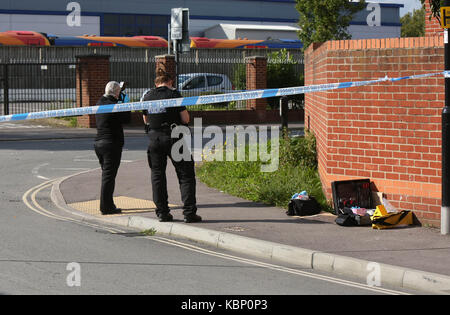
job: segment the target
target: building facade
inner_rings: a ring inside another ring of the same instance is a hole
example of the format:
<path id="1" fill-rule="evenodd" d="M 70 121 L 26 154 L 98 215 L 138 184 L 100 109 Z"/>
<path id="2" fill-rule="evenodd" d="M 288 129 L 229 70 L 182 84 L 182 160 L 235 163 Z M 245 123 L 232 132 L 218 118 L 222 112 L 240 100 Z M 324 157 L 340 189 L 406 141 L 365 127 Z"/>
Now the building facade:
<path id="1" fill-rule="evenodd" d="M 65 0 L 1 0 L 0 5 L 0 31 L 15 30 L 30 30 L 63 36 L 83 35 L 122 36 L 145 35 L 161 36 L 167 38 L 171 9 L 180 7 L 189 8 L 190 12 L 190 36 L 205 36 L 205 31 L 221 24 L 253 25 L 262 26 L 266 25 L 271 27 L 284 26 L 296 27 L 298 20 L 298 13 L 295 7 L 296 2 L 292 0 L 168 0 L 161 1 L 129 0 L 79 0 L 75 1 Z M 352 22 L 349 30 L 355 38 L 400 37 L 400 17 L 399 10 L 404 5 L 390 4 L 380 4 L 381 25 L 373 27 L 368 25 L 367 20 L 372 11 L 364 10 L 359 13 Z M 258 33 L 264 33 L 263 29 Z"/>

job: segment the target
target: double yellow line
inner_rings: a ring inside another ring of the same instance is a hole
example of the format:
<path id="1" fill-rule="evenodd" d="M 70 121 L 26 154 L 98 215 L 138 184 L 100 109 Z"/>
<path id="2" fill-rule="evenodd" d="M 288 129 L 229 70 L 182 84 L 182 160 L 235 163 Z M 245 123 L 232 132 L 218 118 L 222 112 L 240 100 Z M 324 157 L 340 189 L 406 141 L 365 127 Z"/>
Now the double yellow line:
<path id="1" fill-rule="evenodd" d="M 394 295 L 407 295 L 406 293 L 379 287 L 375 287 L 355 282 L 309 272 L 254 260 L 221 253 L 185 243 L 158 236 L 144 237 L 144 238 L 180 248 L 205 255 L 233 261 L 254 266 L 291 274 L 306 277 L 317 280 L 320 280 L 332 283 L 369 291 L 381 294 Z M 40 184 L 30 189 L 24 194 L 22 199 L 26 206 L 36 213 L 59 221 L 70 222 L 90 227 L 107 231 L 113 234 L 124 233 L 127 232 L 117 228 L 107 227 L 84 221 L 80 219 L 65 217 L 56 214 L 42 207 L 37 201 L 36 197 L 39 192 L 52 186 L 58 179 L 53 179 Z M 56 205 L 60 210 L 65 210 Z"/>
<path id="2" fill-rule="evenodd" d="M 34 212 L 47 217 L 61 221 L 70 222 L 91 227 L 98 229 L 104 230 L 113 233 L 124 233 L 124 231 L 115 228 L 107 227 L 84 221 L 80 219 L 76 219 L 63 216 L 54 213 L 44 208 L 37 202 L 36 198 L 37 194 L 43 190 L 53 186 L 54 183 L 61 179 L 52 179 L 54 180 L 49 180 L 28 190 L 23 196 L 22 199 L 26 206 Z M 56 205 L 59 208 L 64 211 L 66 210 Z"/>

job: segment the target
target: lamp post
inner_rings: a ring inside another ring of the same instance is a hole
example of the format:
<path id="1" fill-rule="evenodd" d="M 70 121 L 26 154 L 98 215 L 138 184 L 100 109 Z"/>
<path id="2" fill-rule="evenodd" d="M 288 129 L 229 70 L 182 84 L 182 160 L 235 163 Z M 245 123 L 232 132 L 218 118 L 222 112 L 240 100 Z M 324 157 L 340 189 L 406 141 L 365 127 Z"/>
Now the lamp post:
<path id="1" fill-rule="evenodd" d="M 450 142 L 450 75 L 446 74 L 445 77 L 445 105 L 442 112 L 442 196 L 441 219 L 441 234 L 446 235 L 450 234 Z M 445 0 L 444 5 L 441 9 L 441 21 L 442 25 L 445 29 L 444 34 L 445 64 L 445 71 L 450 71 L 450 49 L 448 28 L 450 27 L 450 0 Z"/>

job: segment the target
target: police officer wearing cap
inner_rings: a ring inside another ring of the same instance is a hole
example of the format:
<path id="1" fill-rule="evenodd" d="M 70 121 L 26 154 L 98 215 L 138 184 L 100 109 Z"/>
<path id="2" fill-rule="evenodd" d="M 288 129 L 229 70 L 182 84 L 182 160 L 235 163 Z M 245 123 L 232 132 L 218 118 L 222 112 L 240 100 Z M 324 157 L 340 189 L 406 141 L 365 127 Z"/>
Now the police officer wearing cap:
<path id="1" fill-rule="evenodd" d="M 151 170 L 151 177 L 153 196 L 153 200 L 156 206 L 156 213 L 160 222 L 169 222 L 173 220 L 168 203 L 167 182 L 166 173 L 167 159 L 170 158 L 175 168 L 179 183 L 183 205 L 184 222 L 189 223 L 199 222 L 203 219 L 196 214 L 197 210 L 196 201 L 196 182 L 194 164 L 192 157 L 188 160 L 183 159 L 179 160 L 172 157 L 172 146 L 175 142 L 181 140 L 171 138 L 172 129 L 179 125 L 188 125 L 190 118 L 185 106 L 166 108 L 163 113 L 151 114 L 143 110 L 143 118 L 148 132 L 149 142 L 147 153 L 149 166 Z M 140 101 L 148 101 L 183 97 L 173 86 L 174 77 L 169 74 L 161 68 L 157 70 L 157 76 L 155 80 L 155 88 L 146 91 Z"/>

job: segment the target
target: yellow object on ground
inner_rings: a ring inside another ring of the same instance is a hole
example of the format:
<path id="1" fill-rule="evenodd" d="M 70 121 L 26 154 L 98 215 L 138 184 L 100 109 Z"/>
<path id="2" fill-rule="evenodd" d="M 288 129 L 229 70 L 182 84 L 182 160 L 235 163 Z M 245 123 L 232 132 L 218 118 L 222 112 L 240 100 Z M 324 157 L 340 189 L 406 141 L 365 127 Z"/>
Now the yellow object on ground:
<path id="1" fill-rule="evenodd" d="M 384 206 L 385 205 L 379 205 L 376 207 L 376 211 L 374 213 L 373 217 L 380 217 L 388 215 L 388 213 Z"/>
<path id="2" fill-rule="evenodd" d="M 391 213 L 384 215 L 379 215 L 383 211 L 378 212 L 378 206 L 377 209 L 372 217 L 372 227 L 375 229 L 386 229 L 400 226 L 405 225 L 411 225 L 415 224 L 416 220 L 415 221 L 414 214 L 410 211 L 403 211 L 395 213 Z"/>

